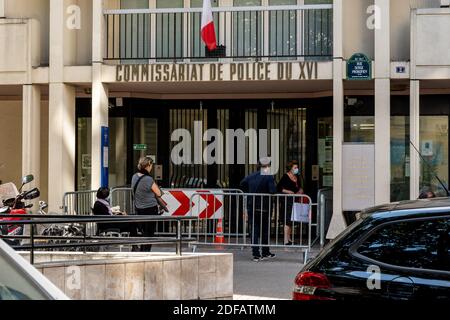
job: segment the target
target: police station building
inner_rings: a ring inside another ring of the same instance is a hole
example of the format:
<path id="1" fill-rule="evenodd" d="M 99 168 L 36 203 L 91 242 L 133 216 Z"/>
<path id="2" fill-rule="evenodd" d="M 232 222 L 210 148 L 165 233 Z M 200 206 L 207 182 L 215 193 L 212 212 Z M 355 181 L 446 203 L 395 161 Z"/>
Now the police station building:
<path id="1" fill-rule="evenodd" d="M 213 51 L 206 49 L 200 35 L 202 0 L 0 0 L 0 181 L 19 183 L 20 175 L 32 173 L 52 211 L 58 211 L 65 191 L 96 190 L 105 181 L 112 187 L 129 185 L 139 157 L 151 154 L 157 163 L 156 178 L 164 188 L 237 188 L 242 178 L 257 167 L 248 160 L 210 164 L 200 162 L 174 163 L 171 158 L 172 149 L 180 142 L 171 139 L 176 129 L 185 129 L 192 134 L 192 159 L 208 146 L 202 134 L 212 127 L 224 133 L 228 130 L 278 130 L 279 179 L 284 172 L 284 164 L 291 160 L 299 160 L 304 191 L 315 200 L 320 189 L 332 188 L 333 216 L 328 236 L 332 238 L 343 228 L 350 213 L 372 205 L 416 198 L 424 186 L 442 194 L 436 175 L 447 185 L 449 177 L 450 53 L 450 11 L 447 0 L 211 0 L 218 48 Z M 249 147 L 235 150 L 234 156 L 249 159 Z M 424 162 L 415 150 L 415 146 L 423 154 Z"/>

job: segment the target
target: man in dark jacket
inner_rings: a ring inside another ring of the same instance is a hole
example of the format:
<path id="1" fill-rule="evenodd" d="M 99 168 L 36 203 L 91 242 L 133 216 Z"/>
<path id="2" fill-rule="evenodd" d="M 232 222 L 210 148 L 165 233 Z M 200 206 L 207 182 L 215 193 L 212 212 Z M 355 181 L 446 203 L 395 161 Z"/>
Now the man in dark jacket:
<path id="1" fill-rule="evenodd" d="M 265 194 L 260 196 L 254 195 L 247 197 L 247 210 L 249 227 L 253 245 L 252 249 L 253 253 L 253 259 L 255 262 L 263 260 L 267 258 L 272 258 L 276 256 L 271 253 L 268 246 L 269 242 L 270 214 L 271 216 L 272 207 L 271 194 L 275 194 L 277 192 L 276 185 L 273 175 L 270 174 L 270 159 L 266 158 L 262 158 L 259 163 L 259 170 L 243 179 L 240 184 L 243 191 L 247 193 L 256 194 Z"/>

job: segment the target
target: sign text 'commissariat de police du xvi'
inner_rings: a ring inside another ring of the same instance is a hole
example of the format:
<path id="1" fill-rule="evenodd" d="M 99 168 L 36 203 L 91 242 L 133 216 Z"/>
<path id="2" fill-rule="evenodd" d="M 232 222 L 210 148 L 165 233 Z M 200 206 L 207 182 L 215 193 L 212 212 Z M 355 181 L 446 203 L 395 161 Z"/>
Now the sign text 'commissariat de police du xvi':
<path id="1" fill-rule="evenodd" d="M 286 62 L 280 63 L 268 62 L 238 63 L 182 64 L 142 64 L 116 65 L 116 82 L 180 82 L 203 81 L 256 81 L 279 80 L 315 80 L 319 78 L 318 62 L 308 61 L 303 62 Z"/>

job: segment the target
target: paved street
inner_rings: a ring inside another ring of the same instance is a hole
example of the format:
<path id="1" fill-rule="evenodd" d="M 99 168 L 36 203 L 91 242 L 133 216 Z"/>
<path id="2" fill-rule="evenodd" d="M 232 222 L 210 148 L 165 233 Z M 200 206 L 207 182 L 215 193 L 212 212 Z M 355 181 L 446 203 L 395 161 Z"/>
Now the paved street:
<path id="1" fill-rule="evenodd" d="M 295 277 L 302 265 L 302 252 L 288 251 L 281 249 L 271 251 L 276 254 L 276 258 L 259 262 L 252 262 L 251 249 L 235 249 L 227 251 L 234 253 L 234 291 L 236 300 L 256 300 L 265 298 L 280 299 L 290 299 Z M 206 248 L 200 251 L 205 252 Z"/>

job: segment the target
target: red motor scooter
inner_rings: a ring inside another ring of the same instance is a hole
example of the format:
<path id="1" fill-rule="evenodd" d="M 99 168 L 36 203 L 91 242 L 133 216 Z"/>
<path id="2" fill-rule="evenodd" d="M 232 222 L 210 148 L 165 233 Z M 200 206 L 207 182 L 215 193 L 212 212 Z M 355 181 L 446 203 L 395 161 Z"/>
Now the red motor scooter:
<path id="1" fill-rule="evenodd" d="M 0 209 L 0 215 L 10 215 L 10 217 L 4 218 L 0 218 L 0 221 L 4 221 L 11 222 L 11 224 L 5 225 L 0 225 L 0 239 L 3 236 L 18 236 L 23 235 L 24 229 L 24 225 L 16 225 L 12 223 L 22 219 L 18 216 L 27 214 L 27 209 L 31 208 L 34 205 L 26 205 L 23 200 L 32 200 L 37 198 L 41 195 L 39 189 L 35 188 L 31 190 L 22 192 L 22 188 L 27 184 L 33 181 L 34 179 L 33 175 L 29 175 L 22 178 L 22 185 L 20 188 L 18 193 L 15 198 L 10 198 L 2 201 L 3 205 Z M 4 239 L 4 241 L 10 245 L 20 245 L 21 242 L 20 239 Z"/>

